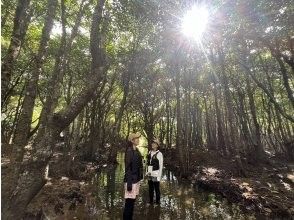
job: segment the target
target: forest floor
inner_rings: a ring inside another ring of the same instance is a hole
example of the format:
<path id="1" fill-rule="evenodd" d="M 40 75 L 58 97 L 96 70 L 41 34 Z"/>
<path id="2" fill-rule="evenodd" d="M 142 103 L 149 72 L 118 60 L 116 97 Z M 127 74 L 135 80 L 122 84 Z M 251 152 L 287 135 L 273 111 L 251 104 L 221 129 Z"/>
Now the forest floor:
<path id="1" fill-rule="evenodd" d="M 76 162 L 70 164 L 70 168 L 68 162 L 68 157 L 64 157 L 62 150 L 54 153 L 49 165 L 49 170 L 46 178 L 47 182 L 40 192 L 37 194 L 28 206 L 23 220 L 28 220 L 51 219 L 61 220 L 66 212 L 69 212 L 75 209 L 78 204 L 87 203 L 88 199 L 92 197 L 92 193 L 88 188 L 94 175 L 101 171 L 99 170 L 106 166 L 106 157 L 102 158 L 99 158 L 99 163 L 89 162 L 77 160 Z M 1 162 L 2 172 L 1 176 L 6 175 L 5 170 L 10 161 L 7 155 L 2 155 Z"/>
<path id="2" fill-rule="evenodd" d="M 182 178 L 187 178 L 193 183 L 203 188 L 214 192 L 220 194 L 225 197 L 231 202 L 239 204 L 246 211 L 253 211 L 266 216 L 273 217 L 281 217 L 287 219 L 293 218 L 294 214 L 294 163 L 283 163 L 276 159 L 271 158 L 271 164 L 262 164 L 258 165 L 248 164 L 244 167 L 246 171 L 246 177 L 242 177 L 238 174 L 238 170 L 235 161 L 222 157 L 216 153 L 214 154 L 196 150 L 189 153 L 190 157 L 189 160 L 190 162 L 188 170 L 185 176 L 182 175 Z M 167 168 L 173 170 L 179 175 L 180 168 L 176 164 L 177 158 L 173 155 L 178 155 L 173 150 L 165 152 L 165 161 Z"/>
<path id="3" fill-rule="evenodd" d="M 202 188 L 222 195 L 227 198 L 230 202 L 238 204 L 245 210 L 249 212 L 255 212 L 269 217 L 277 216 L 286 219 L 291 219 L 294 215 L 294 195 L 293 191 L 294 185 L 294 163 L 283 163 L 271 157 L 271 164 L 253 165 L 248 164 L 245 166 L 247 177 L 239 177 L 237 167 L 234 161 L 220 156 L 216 153 L 214 154 L 201 151 L 191 151 L 189 160 L 190 162 L 187 174 L 181 178 L 188 179 Z M 50 163 L 47 183 L 39 193 L 28 206 L 25 219 L 43 219 L 49 216 L 58 219 L 65 213 L 75 209 L 79 203 L 87 204 L 89 198 L 93 197 L 92 192 L 88 188 L 94 175 L 98 173 L 103 167 L 107 166 L 106 157 L 98 159 L 99 163 L 85 162 L 77 162 L 72 165 L 69 173 L 67 161 L 61 152 L 55 153 Z M 177 164 L 176 152 L 171 151 L 163 151 L 165 160 L 165 166 L 170 170 L 179 175 L 180 170 Z M 2 171 L 9 161 L 6 157 L 2 157 Z"/>
<path id="4" fill-rule="evenodd" d="M 61 153 L 56 153 L 53 158 L 50 164 L 49 173 L 46 184 L 39 193 L 28 206 L 26 215 L 24 220 L 41 219 L 63 219 L 64 214 L 73 210 L 75 210 L 78 205 L 87 203 L 88 198 L 92 197 L 92 192 L 88 188 L 94 175 L 99 172 L 100 168 L 106 165 L 104 161 L 100 163 L 86 162 L 81 162 L 79 161 L 74 164 L 70 171 L 68 170 L 66 161 L 63 158 Z"/>

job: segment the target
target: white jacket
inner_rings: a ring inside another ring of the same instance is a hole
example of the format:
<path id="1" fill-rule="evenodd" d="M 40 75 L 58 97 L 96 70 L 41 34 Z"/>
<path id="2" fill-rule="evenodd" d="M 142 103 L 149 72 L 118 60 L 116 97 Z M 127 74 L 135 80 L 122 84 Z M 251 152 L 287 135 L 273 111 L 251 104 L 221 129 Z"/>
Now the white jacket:
<path id="1" fill-rule="evenodd" d="M 148 154 L 152 153 L 151 154 L 151 159 L 157 152 L 157 155 L 156 156 L 159 161 L 159 170 L 154 171 L 152 170 L 152 166 L 148 166 L 147 168 L 147 172 L 151 173 L 151 176 L 157 178 L 157 181 L 160 181 L 162 177 L 163 161 L 163 154 L 158 150 L 156 151 L 150 151 Z"/>

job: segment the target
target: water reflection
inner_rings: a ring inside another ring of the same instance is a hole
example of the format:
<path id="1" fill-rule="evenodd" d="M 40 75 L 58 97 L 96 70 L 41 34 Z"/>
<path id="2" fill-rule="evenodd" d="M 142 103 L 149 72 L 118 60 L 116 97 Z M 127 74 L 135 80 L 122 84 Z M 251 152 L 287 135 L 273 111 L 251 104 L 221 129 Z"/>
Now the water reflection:
<path id="1" fill-rule="evenodd" d="M 148 187 L 147 180 L 144 180 L 141 185 L 140 194 L 136 201 L 134 216 L 134 220 L 155 220 L 159 219 L 164 220 L 179 220 L 210 219 L 255 219 L 255 217 L 241 212 L 238 206 L 228 204 L 226 200 L 219 198 L 213 194 L 211 194 L 197 190 L 194 186 L 186 182 L 179 182 L 172 172 L 164 169 L 161 185 L 161 206 L 147 206 L 148 192 Z M 79 219 L 117 220 L 121 219 L 124 202 L 123 196 L 124 156 L 121 152 L 118 156 L 119 164 L 113 168 L 107 168 L 104 170 L 93 179 L 92 186 L 94 191 L 94 195 L 88 197 L 85 206 L 76 210 L 74 215 Z"/>

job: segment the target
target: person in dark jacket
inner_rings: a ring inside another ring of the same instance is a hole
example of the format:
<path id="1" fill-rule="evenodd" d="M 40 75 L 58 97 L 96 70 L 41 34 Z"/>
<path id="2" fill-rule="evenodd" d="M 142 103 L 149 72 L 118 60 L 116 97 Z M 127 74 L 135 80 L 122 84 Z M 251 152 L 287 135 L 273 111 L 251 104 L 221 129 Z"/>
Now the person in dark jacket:
<path id="1" fill-rule="evenodd" d="M 126 220 L 132 220 L 135 200 L 136 200 L 136 197 L 139 193 L 140 182 L 143 178 L 143 167 L 142 158 L 141 154 L 137 148 L 139 144 L 139 139 L 141 135 L 140 133 L 133 133 L 129 135 L 128 140 L 128 145 L 125 154 L 125 168 L 124 185 L 125 191 L 124 195 L 125 201 L 125 205 L 123 215 L 123 219 Z"/>
<path id="2" fill-rule="evenodd" d="M 152 150 L 148 153 L 147 158 L 147 174 L 146 174 L 149 178 L 148 182 L 149 190 L 149 204 L 153 204 L 154 195 L 154 191 L 155 191 L 156 199 L 156 204 L 160 206 L 160 183 L 162 175 L 163 165 L 163 156 L 159 149 L 158 150 L 160 143 L 158 139 L 154 139 L 151 145 L 152 146 Z"/>

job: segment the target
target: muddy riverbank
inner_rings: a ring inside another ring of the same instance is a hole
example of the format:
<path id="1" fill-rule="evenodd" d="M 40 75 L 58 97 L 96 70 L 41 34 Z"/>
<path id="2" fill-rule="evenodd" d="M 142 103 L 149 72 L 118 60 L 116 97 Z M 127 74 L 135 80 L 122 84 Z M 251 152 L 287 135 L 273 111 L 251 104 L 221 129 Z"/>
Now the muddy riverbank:
<path id="1" fill-rule="evenodd" d="M 117 158 L 119 163 L 115 166 L 87 164 L 87 172 L 90 178 L 75 180 L 65 177 L 52 177 L 46 185 L 29 206 L 26 219 L 61 219 L 85 219 L 114 220 L 121 219 L 124 204 L 123 193 L 123 178 L 124 172 L 123 153 L 119 153 Z M 163 173 L 163 179 L 161 183 L 162 198 L 160 206 L 147 206 L 148 199 L 148 190 L 146 180 L 142 182 L 139 196 L 136 201 L 134 219 L 142 220 L 153 219 L 168 219 L 172 220 L 183 219 L 191 220 L 198 219 L 266 219 L 265 215 L 253 209 L 245 211 L 242 208 L 242 204 L 237 200 L 232 204 L 232 198 L 225 194 L 221 194 L 212 187 L 208 187 L 211 180 L 207 182 L 203 179 L 203 185 L 200 184 L 200 176 L 205 176 L 200 173 L 193 175 L 187 179 L 179 177 L 176 170 L 171 169 L 168 162 Z M 165 162 L 170 161 L 167 154 Z M 208 171 L 213 172 L 210 168 Z M 230 190 L 225 191 L 230 193 Z"/>
<path id="2" fill-rule="evenodd" d="M 205 152 L 197 151 L 190 152 L 190 162 L 188 171 L 186 175 L 180 174 L 180 169 L 177 165 L 176 153 L 172 151 L 166 151 L 166 166 L 171 170 L 172 170 L 179 176 L 202 188 L 215 193 L 224 197 L 230 202 L 238 205 L 245 211 L 253 212 L 261 218 L 280 219 L 292 219 L 294 215 L 294 196 L 293 192 L 294 182 L 293 163 L 284 164 L 280 163 L 276 160 L 272 159 L 271 164 L 261 164 L 257 166 L 248 164 L 246 168 L 247 177 L 240 177 L 236 168 L 235 169 L 234 161 L 227 158 L 223 158 L 216 154 L 209 154 Z"/>

